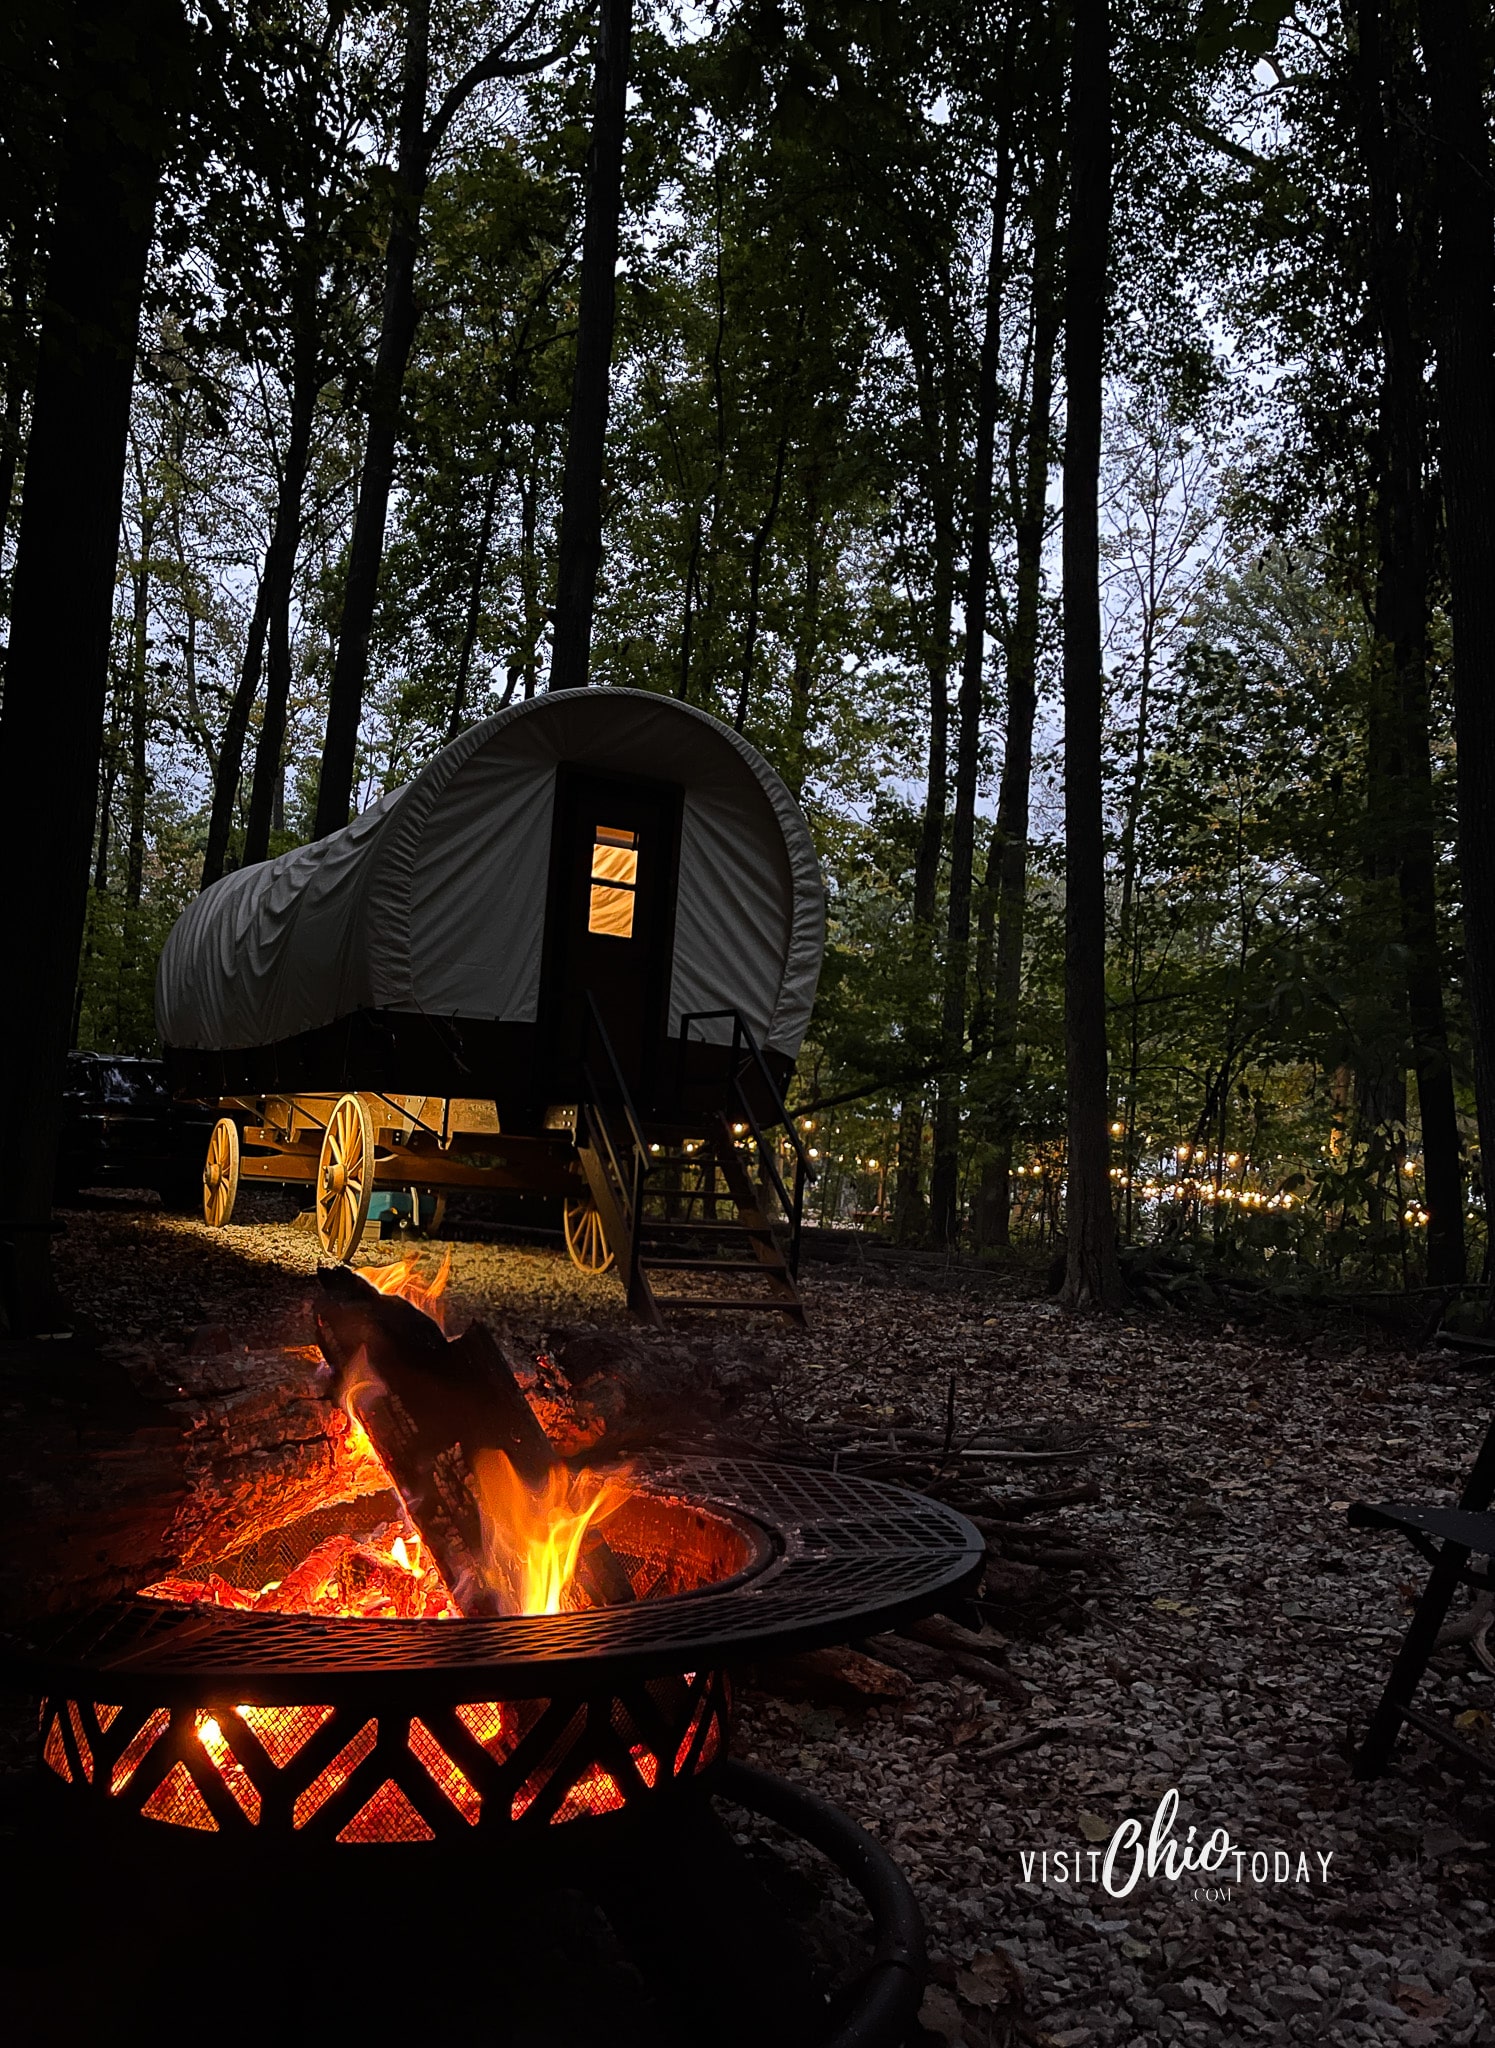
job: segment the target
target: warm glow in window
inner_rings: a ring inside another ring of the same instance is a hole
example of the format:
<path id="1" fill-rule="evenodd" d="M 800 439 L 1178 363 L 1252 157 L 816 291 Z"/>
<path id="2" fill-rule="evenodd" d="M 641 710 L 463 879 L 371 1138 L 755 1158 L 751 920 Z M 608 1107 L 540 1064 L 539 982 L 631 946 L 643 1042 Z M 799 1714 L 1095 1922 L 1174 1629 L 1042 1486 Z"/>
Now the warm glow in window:
<path id="1" fill-rule="evenodd" d="M 626 938 L 632 937 L 638 864 L 637 835 L 633 830 L 598 825 L 595 831 L 591 860 L 591 880 L 588 931 L 593 934 Z"/>

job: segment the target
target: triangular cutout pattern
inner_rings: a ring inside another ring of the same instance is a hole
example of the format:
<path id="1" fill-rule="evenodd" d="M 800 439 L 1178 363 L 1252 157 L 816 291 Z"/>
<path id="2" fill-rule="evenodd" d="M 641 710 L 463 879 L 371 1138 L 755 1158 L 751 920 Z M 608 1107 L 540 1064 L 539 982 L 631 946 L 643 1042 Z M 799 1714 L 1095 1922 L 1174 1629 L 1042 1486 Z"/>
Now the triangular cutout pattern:
<path id="1" fill-rule="evenodd" d="M 429 1841 L 435 1839 L 435 1832 L 420 1815 L 406 1794 L 393 1779 L 387 1779 L 335 1838 L 340 1843 L 380 1843 Z"/>
<path id="2" fill-rule="evenodd" d="M 219 1831 L 219 1826 L 184 1763 L 178 1761 L 146 1800 L 141 1810 L 143 1817 L 205 1831 Z"/>
<path id="3" fill-rule="evenodd" d="M 66 1782 L 73 1783 L 73 1773 L 69 1763 L 58 1717 L 54 1716 L 43 1749 L 43 1757 L 48 1766 Z"/>
<path id="4" fill-rule="evenodd" d="M 257 1706 L 241 1706 L 234 1711 L 257 1738 L 276 1767 L 282 1770 L 305 1745 L 334 1711 L 330 1706 L 261 1707 Z"/>
<path id="5" fill-rule="evenodd" d="M 419 1718 L 411 1718 L 408 1738 L 411 1751 L 421 1762 L 436 1785 L 453 1803 L 469 1823 L 475 1826 L 480 1816 L 481 1800 L 471 1782 L 445 1752 L 430 1731 Z"/>

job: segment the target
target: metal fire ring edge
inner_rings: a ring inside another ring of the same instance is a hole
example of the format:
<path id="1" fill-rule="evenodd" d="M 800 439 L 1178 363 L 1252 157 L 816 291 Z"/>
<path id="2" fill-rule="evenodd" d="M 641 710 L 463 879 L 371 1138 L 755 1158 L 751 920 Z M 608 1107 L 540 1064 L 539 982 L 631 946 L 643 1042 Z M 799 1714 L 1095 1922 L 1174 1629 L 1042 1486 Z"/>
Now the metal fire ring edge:
<path id="1" fill-rule="evenodd" d="M 769 1537 L 770 1553 L 760 1569 L 714 1589 L 562 1616 L 430 1621 L 338 1620 L 189 1607 L 138 1598 L 111 1603 L 84 1616 L 0 1633 L 0 1673 L 27 1690 L 124 1703 L 144 1698 L 163 1705 L 231 1701 L 267 1705 L 355 1700 L 369 1707 L 598 1693 L 619 1681 L 782 1655 L 870 1635 L 934 1609 L 969 1586 L 985 1558 L 984 1539 L 965 1515 L 891 1482 L 739 1458 L 704 1457 L 640 1465 L 632 1475 L 639 1485 L 753 1522 Z"/>

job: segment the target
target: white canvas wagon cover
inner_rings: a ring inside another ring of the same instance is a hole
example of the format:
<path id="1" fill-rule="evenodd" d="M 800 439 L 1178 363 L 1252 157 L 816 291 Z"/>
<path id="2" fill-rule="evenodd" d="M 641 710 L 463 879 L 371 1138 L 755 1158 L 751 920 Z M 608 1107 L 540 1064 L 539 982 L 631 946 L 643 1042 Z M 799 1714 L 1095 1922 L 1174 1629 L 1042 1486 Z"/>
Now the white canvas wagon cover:
<path id="1" fill-rule="evenodd" d="M 684 794 L 668 1029 L 687 1013 L 735 1006 L 764 1045 L 794 1059 L 810 1016 L 824 945 L 824 889 L 807 824 L 785 785 L 755 749 L 718 720 L 666 696 L 633 690 L 593 687 L 535 697 L 468 729 L 418 773 L 338 833 L 222 879 L 189 905 L 168 936 L 156 980 L 157 1023 L 167 1048 L 224 1050 L 276 1044 L 366 1009 L 533 1024 L 538 1012 L 557 766 L 679 784 Z"/>

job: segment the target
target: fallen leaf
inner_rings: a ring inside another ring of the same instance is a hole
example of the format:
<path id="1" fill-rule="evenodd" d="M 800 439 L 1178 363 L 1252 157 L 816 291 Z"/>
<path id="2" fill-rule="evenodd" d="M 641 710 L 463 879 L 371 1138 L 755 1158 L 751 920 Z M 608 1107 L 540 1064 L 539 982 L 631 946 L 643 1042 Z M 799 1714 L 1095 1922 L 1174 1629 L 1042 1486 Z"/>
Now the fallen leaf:
<path id="1" fill-rule="evenodd" d="M 978 1952 L 968 1967 L 957 1972 L 956 1986 L 961 1997 L 968 2003 L 982 2009 L 995 2010 L 1005 2006 L 1021 2006 L 1023 1999 L 1023 1972 L 1003 1951 Z"/>
<path id="2" fill-rule="evenodd" d="M 962 2016 L 953 1996 L 942 1986 L 932 1984 L 926 1988 L 918 2016 L 920 2025 L 945 2043 L 947 2048 L 964 2048 L 965 2038 Z"/>
<path id="3" fill-rule="evenodd" d="M 1228 1995 L 1223 1987 L 1194 1977 L 1188 1977 L 1183 1980 L 1185 1988 L 1192 1988 L 1203 2005 L 1218 2017 L 1223 2017 L 1227 2011 Z"/>
<path id="4" fill-rule="evenodd" d="M 1441 2018 L 1451 2010 L 1451 2001 L 1419 1985 L 1396 1982 L 1391 1987 L 1391 2000 L 1412 2018 L 1426 2020 Z"/>

